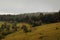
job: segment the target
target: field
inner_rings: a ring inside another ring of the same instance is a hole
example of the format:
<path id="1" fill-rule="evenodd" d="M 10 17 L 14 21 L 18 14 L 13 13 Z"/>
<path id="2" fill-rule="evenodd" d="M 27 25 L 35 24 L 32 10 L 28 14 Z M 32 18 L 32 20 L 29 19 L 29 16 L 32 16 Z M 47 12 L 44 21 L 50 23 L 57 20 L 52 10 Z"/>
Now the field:
<path id="1" fill-rule="evenodd" d="M 50 13 L 50 12 L 44 14 L 42 11 L 42 13 L 38 12 L 40 13 L 37 12 L 36 14 L 34 13 L 28 14 L 14 15 L 0 15 L 0 40 L 60 40 L 60 11 L 58 12 L 54 12 Z"/>
<path id="2" fill-rule="evenodd" d="M 6 36 L 5 37 L 5 38 L 1 40 L 60 40 L 60 22 L 58 22 L 56 23 L 47 24 L 35 27 L 31 27 L 31 25 L 26 23 L 18 23 L 17 25 L 18 29 L 19 30 Z M 26 25 L 26 27 L 29 28 L 27 29 L 32 31 L 26 33 L 22 30 L 24 29 L 21 29 L 22 25 Z M 0 25 L 1 25 L 1 24 L 0 23 Z"/>

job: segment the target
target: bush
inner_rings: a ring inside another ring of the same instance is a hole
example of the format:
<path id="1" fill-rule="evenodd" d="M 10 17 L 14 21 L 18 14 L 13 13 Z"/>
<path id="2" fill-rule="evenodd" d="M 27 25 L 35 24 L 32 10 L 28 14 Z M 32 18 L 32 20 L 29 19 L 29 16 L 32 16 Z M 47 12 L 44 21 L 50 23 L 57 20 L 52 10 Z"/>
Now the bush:
<path id="1" fill-rule="evenodd" d="M 56 31 L 57 30 L 60 28 L 56 27 Z"/>
<path id="2" fill-rule="evenodd" d="M 14 23 L 12 27 L 13 31 L 17 31 L 17 27 L 15 23 Z"/>
<path id="3" fill-rule="evenodd" d="M 6 35 L 10 34 L 10 31 L 6 30 L 7 31 L 3 31 L 2 34 L 2 35 L 6 36 Z"/>
<path id="4" fill-rule="evenodd" d="M 23 30 L 26 34 L 28 31 L 27 27 L 24 25 L 23 25 L 21 29 L 23 29 Z"/>
<path id="5" fill-rule="evenodd" d="M 0 36 L 0 40 L 4 39 L 4 37 L 1 33 Z"/>

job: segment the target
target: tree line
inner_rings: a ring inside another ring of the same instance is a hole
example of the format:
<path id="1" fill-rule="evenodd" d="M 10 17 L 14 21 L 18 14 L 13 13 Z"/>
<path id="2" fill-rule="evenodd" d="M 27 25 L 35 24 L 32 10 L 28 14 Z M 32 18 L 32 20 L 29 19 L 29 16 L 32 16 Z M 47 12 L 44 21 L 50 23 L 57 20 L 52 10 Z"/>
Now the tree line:
<path id="1" fill-rule="evenodd" d="M 31 24 L 33 24 L 33 26 L 37 26 L 43 24 L 51 23 L 60 22 L 60 10 L 59 12 L 47 13 L 45 14 L 41 13 L 37 16 L 31 16 L 22 14 L 24 15 L 0 15 L 0 21 L 5 21 L 12 22 L 16 21 L 17 22 L 23 22 Z M 38 14 L 37 12 L 36 14 Z M 31 13 L 31 15 L 32 15 L 32 14 Z"/>

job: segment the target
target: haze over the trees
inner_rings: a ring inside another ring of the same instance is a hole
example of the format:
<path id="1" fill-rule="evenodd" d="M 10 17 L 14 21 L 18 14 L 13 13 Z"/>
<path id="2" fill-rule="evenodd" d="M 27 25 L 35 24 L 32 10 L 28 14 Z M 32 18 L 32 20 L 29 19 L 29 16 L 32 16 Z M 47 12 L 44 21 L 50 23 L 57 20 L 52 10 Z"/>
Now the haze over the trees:
<path id="1" fill-rule="evenodd" d="M 7 12 L 7 14 L 12 13 L 12 14 L 17 13 L 15 14 L 20 13 L 24 13 L 37 12 L 54 12 L 59 10 L 60 8 L 60 0 L 0 0 L 0 15 L 2 13 L 6 14 Z"/>

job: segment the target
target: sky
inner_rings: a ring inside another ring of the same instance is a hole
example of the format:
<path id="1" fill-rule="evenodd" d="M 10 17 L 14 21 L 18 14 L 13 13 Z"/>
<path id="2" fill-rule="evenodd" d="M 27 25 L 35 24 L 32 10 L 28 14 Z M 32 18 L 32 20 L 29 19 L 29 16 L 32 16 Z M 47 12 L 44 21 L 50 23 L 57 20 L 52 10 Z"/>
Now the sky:
<path id="1" fill-rule="evenodd" d="M 0 14 L 16 14 L 25 13 L 38 12 L 54 12 L 60 10 L 60 0 L 0 0 Z"/>

